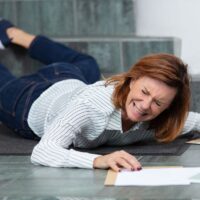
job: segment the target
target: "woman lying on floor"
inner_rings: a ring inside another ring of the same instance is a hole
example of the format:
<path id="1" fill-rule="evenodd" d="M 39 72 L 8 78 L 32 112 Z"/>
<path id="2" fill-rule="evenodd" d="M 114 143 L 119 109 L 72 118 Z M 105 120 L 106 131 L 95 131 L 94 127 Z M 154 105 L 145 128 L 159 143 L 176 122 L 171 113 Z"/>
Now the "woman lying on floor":
<path id="1" fill-rule="evenodd" d="M 133 170 L 141 170 L 141 165 L 135 157 L 124 151 L 118 151 L 104 156 L 80 152 L 68 148 L 72 143 L 75 147 L 84 148 L 93 148 L 104 144 L 116 146 L 132 144 L 143 139 L 155 137 L 159 142 L 168 142 L 172 141 L 181 134 L 194 130 L 200 130 L 200 115 L 189 111 L 190 90 L 187 66 L 178 58 L 169 54 L 156 54 L 147 56 L 141 59 L 126 72 L 112 77 L 104 81 L 99 81 L 100 75 L 99 67 L 93 57 L 85 55 L 53 41 L 43 36 L 37 36 L 31 35 L 15 27 L 9 22 L 5 20 L 0 20 L 0 34 L 1 48 L 5 48 L 12 43 L 19 45 L 27 49 L 30 56 L 46 65 L 36 73 L 18 78 L 14 77 L 4 66 L 0 64 L 0 120 L 18 134 L 29 139 L 41 138 L 40 142 L 35 146 L 31 156 L 32 163 L 46 166 L 59 167 L 98 168 L 104 169 L 109 168 L 118 171 L 122 168 Z"/>

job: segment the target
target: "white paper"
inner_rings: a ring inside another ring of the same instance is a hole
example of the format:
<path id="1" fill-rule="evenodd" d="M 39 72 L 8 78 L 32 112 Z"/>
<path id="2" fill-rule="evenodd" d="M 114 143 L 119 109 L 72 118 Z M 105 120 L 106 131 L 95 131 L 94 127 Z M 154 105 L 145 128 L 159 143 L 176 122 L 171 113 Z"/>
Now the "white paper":
<path id="1" fill-rule="evenodd" d="M 122 170 L 122 172 L 118 173 L 115 185 L 122 186 L 132 185 L 143 186 L 154 186 L 175 185 L 188 185 L 193 181 L 189 178 L 200 173 L 200 167 L 182 168 L 184 167 L 171 167 L 169 168 L 157 168 L 143 169 L 140 171 L 132 171 Z"/>
<path id="2" fill-rule="evenodd" d="M 200 144 L 200 138 L 192 140 L 191 140 L 185 143 L 194 144 Z"/>
<path id="3" fill-rule="evenodd" d="M 200 174 L 197 174 L 195 175 L 191 177 L 190 176 L 190 181 L 193 183 L 200 183 Z"/>

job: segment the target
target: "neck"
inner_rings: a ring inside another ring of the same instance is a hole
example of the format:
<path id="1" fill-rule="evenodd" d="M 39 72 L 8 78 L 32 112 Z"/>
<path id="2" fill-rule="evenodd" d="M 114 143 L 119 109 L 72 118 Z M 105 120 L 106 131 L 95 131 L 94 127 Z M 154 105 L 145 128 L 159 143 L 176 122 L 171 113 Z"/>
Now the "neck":
<path id="1" fill-rule="evenodd" d="M 123 132 L 125 132 L 129 130 L 131 128 L 137 123 L 135 122 L 134 122 L 128 119 L 125 113 L 125 112 L 122 111 L 122 126 Z"/>

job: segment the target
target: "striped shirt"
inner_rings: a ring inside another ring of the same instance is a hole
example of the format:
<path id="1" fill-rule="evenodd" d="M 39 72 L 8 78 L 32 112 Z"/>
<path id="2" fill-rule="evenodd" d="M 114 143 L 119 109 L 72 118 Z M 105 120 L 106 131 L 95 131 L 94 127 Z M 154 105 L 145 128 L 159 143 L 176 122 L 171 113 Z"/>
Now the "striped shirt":
<path id="1" fill-rule="evenodd" d="M 72 143 L 74 147 L 85 148 L 93 148 L 105 144 L 115 146 L 127 145 L 145 139 L 154 137 L 154 132 L 146 129 L 148 125 L 144 122 L 138 123 L 129 130 L 123 133 L 121 118 L 121 110 L 116 110 L 112 102 L 112 95 L 114 88 L 113 84 L 106 87 L 103 80 L 89 86 L 78 80 L 70 79 L 56 83 L 41 94 L 39 98 L 32 104 L 28 117 L 28 123 L 30 127 L 41 139 L 39 143 L 34 148 L 31 157 L 32 163 L 46 166 L 59 167 L 67 167 L 92 168 L 94 159 L 99 156 L 99 155 L 76 151 L 68 148 Z M 183 133 L 193 130 L 200 130 L 200 114 L 196 113 L 190 112 L 184 128 Z"/>

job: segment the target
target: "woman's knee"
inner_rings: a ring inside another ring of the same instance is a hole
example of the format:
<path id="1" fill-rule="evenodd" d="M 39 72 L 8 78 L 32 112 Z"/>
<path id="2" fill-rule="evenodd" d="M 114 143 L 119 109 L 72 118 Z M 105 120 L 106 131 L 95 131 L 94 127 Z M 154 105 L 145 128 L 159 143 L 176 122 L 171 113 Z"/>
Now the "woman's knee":
<path id="1" fill-rule="evenodd" d="M 87 80 L 89 84 L 91 84 L 99 80 L 100 78 L 100 69 L 98 64 L 96 60 L 96 59 L 91 56 L 88 56 L 88 58 L 81 62 L 77 65 L 82 72 L 86 80 Z"/>

